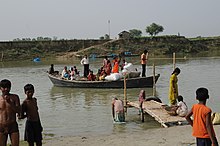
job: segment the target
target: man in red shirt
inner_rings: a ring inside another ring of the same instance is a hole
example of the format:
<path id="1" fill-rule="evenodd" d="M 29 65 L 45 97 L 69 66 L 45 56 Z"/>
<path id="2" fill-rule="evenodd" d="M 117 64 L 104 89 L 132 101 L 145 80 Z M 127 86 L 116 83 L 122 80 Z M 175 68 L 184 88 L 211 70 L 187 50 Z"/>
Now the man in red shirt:
<path id="1" fill-rule="evenodd" d="M 146 75 L 146 66 L 148 58 L 148 51 L 146 50 L 144 50 L 144 52 L 141 56 L 142 72 L 142 77 L 145 77 Z"/>

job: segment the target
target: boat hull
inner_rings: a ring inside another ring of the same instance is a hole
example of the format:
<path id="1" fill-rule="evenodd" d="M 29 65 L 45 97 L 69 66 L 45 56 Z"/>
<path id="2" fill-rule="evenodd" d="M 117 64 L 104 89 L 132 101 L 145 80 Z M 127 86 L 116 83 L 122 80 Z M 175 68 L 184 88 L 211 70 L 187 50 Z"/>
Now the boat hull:
<path id="1" fill-rule="evenodd" d="M 48 76 L 52 83 L 56 86 L 65 87 L 82 88 L 124 88 L 124 81 L 123 79 L 115 81 L 85 81 L 69 80 L 65 80 L 60 78 L 53 75 L 48 74 Z M 153 87 L 153 76 L 148 76 L 150 77 L 144 77 L 132 78 L 126 79 L 126 88 L 138 88 L 149 87 Z M 156 83 L 160 75 L 161 74 L 157 74 L 155 77 L 155 83 Z"/>

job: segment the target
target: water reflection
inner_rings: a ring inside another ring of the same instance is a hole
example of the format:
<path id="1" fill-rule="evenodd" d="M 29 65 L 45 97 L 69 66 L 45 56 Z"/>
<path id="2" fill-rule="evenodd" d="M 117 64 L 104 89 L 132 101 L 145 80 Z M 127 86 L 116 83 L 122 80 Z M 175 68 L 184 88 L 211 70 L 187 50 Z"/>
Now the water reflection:
<path id="1" fill-rule="evenodd" d="M 52 101 L 59 100 L 59 98 L 63 98 L 68 101 L 68 103 L 76 103 L 80 100 L 84 100 L 85 105 L 88 106 L 102 104 L 100 105 L 105 105 L 109 103 L 109 99 L 110 100 L 114 97 L 119 97 L 117 98 L 123 99 L 124 97 L 124 89 L 97 89 L 71 88 L 59 87 L 53 86 L 50 93 L 51 99 Z M 128 100 L 137 100 L 140 90 L 142 89 L 146 91 L 146 96 L 152 96 L 153 94 L 153 89 L 151 88 L 134 88 L 132 89 L 127 89 L 127 96 Z M 157 91 L 156 94 L 158 94 Z"/>

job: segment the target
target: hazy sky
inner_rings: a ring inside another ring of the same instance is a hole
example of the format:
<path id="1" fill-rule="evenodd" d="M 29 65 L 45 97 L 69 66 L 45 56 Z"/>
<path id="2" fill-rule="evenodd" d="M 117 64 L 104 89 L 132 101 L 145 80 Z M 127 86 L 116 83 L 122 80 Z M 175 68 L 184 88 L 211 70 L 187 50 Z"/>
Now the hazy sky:
<path id="1" fill-rule="evenodd" d="M 109 27 L 111 39 L 117 37 L 120 32 L 124 30 L 128 31 L 131 29 L 138 29 L 142 31 L 144 36 L 148 36 L 145 30 L 147 26 L 154 22 L 164 27 L 164 32 L 158 35 L 174 35 L 179 34 L 187 37 L 208 36 L 220 36 L 220 0 L 0 0 L 0 40 L 12 40 L 16 38 L 35 38 L 40 36 L 53 38 L 55 35 L 59 39 L 98 39 L 99 37 L 109 33 Z M 107 23 L 109 19 L 111 23 Z"/>

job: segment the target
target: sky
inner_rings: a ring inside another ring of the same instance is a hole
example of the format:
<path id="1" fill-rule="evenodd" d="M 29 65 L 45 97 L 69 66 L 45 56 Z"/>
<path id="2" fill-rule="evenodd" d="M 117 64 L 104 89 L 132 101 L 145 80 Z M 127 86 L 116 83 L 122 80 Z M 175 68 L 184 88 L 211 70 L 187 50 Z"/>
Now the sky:
<path id="1" fill-rule="evenodd" d="M 135 29 L 141 30 L 143 36 L 150 36 L 146 32 L 146 27 L 153 23 L 163 26 L 164 31 L 158 35 L 175 35 L 179 34 L 188 38 L 201 36 L 203 37 L 216 36 L 220 36 L 220 0 L 0 0 L 0 41 L 6 41 L 18 38 L 27 38 L 48 37 L 52 38 L 56 37 L 59 39 L 98 39 L 106 34 L 110 34 L 110 38 L 116 38 L 120 32 Z"/>

